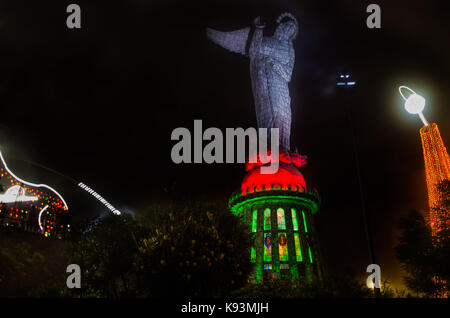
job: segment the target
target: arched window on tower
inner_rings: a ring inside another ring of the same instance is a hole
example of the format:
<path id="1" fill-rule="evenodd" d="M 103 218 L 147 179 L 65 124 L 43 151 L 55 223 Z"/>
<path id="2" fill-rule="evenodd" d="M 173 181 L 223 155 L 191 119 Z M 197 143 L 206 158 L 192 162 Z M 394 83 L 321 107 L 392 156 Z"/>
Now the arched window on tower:
<path id="1" fill-rule="evenodd" d="M 298 231 L 298 222 L 296 210 L 292 208 L 291 211 L 292 217 L 293 229 L 294 231 Z"/>
<path id="2" fill-rule="evenodd" d="M 270 231 L 271 229 L 271 211 L 268 207 L 264 212 L 264 231 Z"/>
<path id="3" fill-rule="evenodd" d="M 272 240 L 271 233 L 265 233 L 264 240 L 264 262 L 271 262 L 272 260 Z"/>
<path id="4" fill-rule="evenodd" d="M 257 210 L 254 210 L 252 214 L 252 231 L 254 234 L 257 230 Z"/>
<path id="5" fill-rule="evenodd" d="M 278 227 L 279 230 L 286 230 L 285 213 L 285 211 L 281 208 L 280 207 L 277 211 L 277 215 Z"/>
<path id="6" fill-rule="evenodd" d="M 294 233 L 294 239 L 296 254 L 296 258 L 297 262 L 302 262 L 303 260 L 302 254 L 301 250 L 300 237 L 298 233 Z"/>
<path id="7" fill-rule="evenodd" d="M 278 241 L 279 255 L 280 261 L 288 261 L 288 255 L 287 238 L 286 233 L 279 233 L 278 237 Z"/>

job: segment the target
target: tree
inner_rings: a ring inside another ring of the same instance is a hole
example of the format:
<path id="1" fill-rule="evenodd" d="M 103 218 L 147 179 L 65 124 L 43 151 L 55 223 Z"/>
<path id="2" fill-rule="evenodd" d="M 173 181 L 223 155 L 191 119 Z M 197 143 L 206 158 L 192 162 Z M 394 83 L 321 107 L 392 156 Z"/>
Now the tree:
<path id="1" fill-rule="evenodd" d="M 406 284 L 410 289 L 426 296 L 430 296 L 446 288 L 446 281 L 450 282 L 450 245 L 449 216 L 450 212 L 449 203 L 450 181 L 443 181 L 438 188 L 442 195 L 442 203 L 434 209 L 434 213 L 440 216 L 440 228 L 433 237 L 429 223 L 422 214 L 416 211 L 411 211 L 408 217 L 401 219 L 398 225 L 400 231 L 399 242 L 395 248 L 398 259 L 407 273 L 405 280 Z"/>
<path id="2" fill-rule="evenodd" d="M 225 296 L 232 290 L 240 287 L 247 282 L 247 278 L 251 268 L 249 256 L 250 242 L 248 232 L 239 219 L 232 215 L 225 206 L 201 203 L 184 206 L 173 207 L 168 211 L 159 210 L 159 214 L 154 210 L 147 217 L 151 217 L 153 226 L 149 236 L 141 241 L 135 262 L 140 289 L 145 291 L 145 296 L 163 297 L 210 296 Z"/>
<path id="3" fill-rule="evenodd" d="M 10 293 L 12 289 L 17 290 L 20 285 L 24 285 L 25 281 L 29 280 L 30 269 L 43 264 L 44 256 L 40 253 L 32 250 L 32 246 L 26 242 L 17 243 L 12 247 L 4 245 L 0 240 L 0 289 L 6 293 L 0 292 L 0 296 L 6 297 L 9 289 Z"/>
<path id="4" fill-rule="evenodd" d="M 82 275 L 82 286 L 81 291 L 77 290 L 73 290 L 74 296 L 79 295 L 85 297 L 131 297 L 137 295 L 135 276 L 133 270 L 133 258 L 138 248 L 138 241 L 143 237 L 145 232 L 130 215 L 109 215 L 95 220 L 86 221 L 73 230 L 71 248 L 71 263 L 77 264 L 81 267 Z"/>

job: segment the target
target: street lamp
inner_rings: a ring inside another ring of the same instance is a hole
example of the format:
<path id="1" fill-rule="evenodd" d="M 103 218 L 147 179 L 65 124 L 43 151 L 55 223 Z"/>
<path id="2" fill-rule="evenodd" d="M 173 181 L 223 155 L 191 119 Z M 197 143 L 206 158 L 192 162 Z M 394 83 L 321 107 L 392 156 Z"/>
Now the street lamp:
<path id="1" fill-rule="evenodd" d="M 400 86 L 399 88 L 399 92 L 402 97 L 405 101 L 405 108 L 407 112 L 411 114 L 415 114 L 419 115 L 420 118 L 426 127 L 429 125 L 428 122 L 422 113 L 425 107 L 425 102 L 426 104 L 425 98 L 420 95 L 416 94 L 413 90 L 405 86 Z M 403 93 L 402 90 L 406 90 L 410 92 L 410 94 L 407 98 Z"/>

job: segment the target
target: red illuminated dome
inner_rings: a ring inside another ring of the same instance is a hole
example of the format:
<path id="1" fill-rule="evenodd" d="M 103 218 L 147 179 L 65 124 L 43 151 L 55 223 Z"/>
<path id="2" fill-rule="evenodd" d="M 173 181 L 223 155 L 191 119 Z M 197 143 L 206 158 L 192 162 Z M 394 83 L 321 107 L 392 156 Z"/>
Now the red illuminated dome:
<path id="1" fill-rule="evenodd" d="M 296 167 L 291 164 L 280 162 L 278 171 L 274 174 L 261 174 L 261 166 L 255 167 L 247 173 L 242 182 L 241 187 L 241 191 L 243 195 L 257 191 L 279 189 L 297 191 L 304 191 L 306 188 L 306 183 L 304 177 Z"/>
<path id="2" fill-rule="evenodd" d="M 279 160 L 279 168 L 277 172 L 273 174 L 261 174 L 261 168 L 263 164 L 258 156 L 256 163 L 246 162 L 246 169 L 247 173 L 242 182 L 241 187 L 241 192 L 243 196 L 256 191 L 283 190 L 288 190 L 302 192 L 306 190 L 306 183 L 304 177 L 296 167 L 300 167 L 306 163 L 306 157 L 295 153 L 291 153 L 284 150 L 279 153 L 278 162 Z M 268 152 L 268 156 L 270 157 L 270 152 Z"/>

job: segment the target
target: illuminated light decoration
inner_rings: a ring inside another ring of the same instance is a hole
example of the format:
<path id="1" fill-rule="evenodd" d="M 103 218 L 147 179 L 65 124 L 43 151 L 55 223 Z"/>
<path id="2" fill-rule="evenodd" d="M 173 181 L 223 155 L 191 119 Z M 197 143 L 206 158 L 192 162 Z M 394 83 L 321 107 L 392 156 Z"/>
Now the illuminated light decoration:
<path id="1" fill-rule="evenodd" d="M 421 139 L 424 159 L 430 214 L 430 225 L 433 236 L 439 231 L 447 229 L 449 225 L 444 221 L 448 217 L 439 215 L 439 207 L 443 198 L 441 194 L 438 190 L 438 185 L 445 180 L 450 180 L 450 161 L 448 153 L 439 131 L 437 124 L 433 123 L 430 125 L 422 113 L 425 107 L 426 102 L 424 98 L 416 93 L 411 89 L 405 86 L 400 86 L 399 89 L 400 94 L 405 101 L 405 108 L 408 113 L 419 115 L 424 125 L 420 130 Z M 406 89 L 410 94 L 407 98 L 403 93 Z"/>
<path id="2" fill-rule="evenodd" d="M 27 196 L 25 193 L 25 189 L 18 185 L 11 186 L 4 194 L 0 194 L 0 203 L 5 203 L 22 202 L 37 201 L 39 197 L 33 196 Z"/>
<path id="3" fill-rule="evenodd" d="M 32 187 L 40 188 L 40 187 L 48 189 L 56 194 L 63 203 L 66 210 L 68 210 L 68 206 L 63 198 L 56 190 L 49 186 L 44 184 L 36 184 L 22 180 L 13 173 L 9 169 L 7 165 L 0 150 L 0 158 L 3 165 L 8 173 L 15 179 L 21 183 Z"/>
<path id="4" fill-rule="evenodd" d="M 428 192 L 428 198 L 430 210 L 430 224 L 433 235 L 442 230 L 448 229 L 448 225 L 445 221 L 447 217 L 439 214 L 439 207 L 443 199 L 442 195 L 438 188 L 439 183 L 445 180 L 450 180 L 450 161 L 448 153 L 440 134 L 437 124 L 433 123 L 431 125 L 425 126 L 420 129 L 425 166 L 427 188 Z"/>
<path id="5" fill-rule="evenodd" d="M 424 125 L 420 130 L 424 160 L 428 195 L 429 206 L 430 224 L 432 235 L 435 239 L 437 233 L 449 229 L 448 216 L 443 214 L 448 212 L 440 208 L 443 198 L 441 193 L 438 189 L 438 185 L 445 180 L 450 180 L 450 159 L 440 134 L 437 124 L 433 123 L 430 125 L 422 113 L 425 107 L 426 102 L 424 98 L 416 93 L 411 89 L 405 86 L 401 86 L 399 90 L 402 97 L 405 101 L 405 108 L 408 113 L 413 114 L 418 114 Z M 442 289 L 435 292 L 434 297 L 443 298 L 448 298 L 448 282 L 444 282 L 438 277 L 434 277 L 434 281 L 439 281 L 444 284 Z M 411 93 L 408 98 L 403 94 L 402 90 L 407 90 Z"/>
<path id="6" fill-rule="evenodd" d="M 105 206 L 114 214 L 119 215 L 122 213 L 118 210 L 107 201 L 101 196 L 92 189 L 83 183 L 79 183 L 78 186 L 90 194 L 98 200 Z"/>
<path id="7" fill-rule="evenodd" d="M 1 152 L 0 153 L 0 184 L 7 189 L 5 193 L 0 195 L 0 210 L 11 211 L 10 213 L 0 213 L 0 226 L 19 228 L 26 231 L 40 233 L 46 237 L 52 237 L 63 238 L 65 235 L 64 226 L 67 221 L 68 206 L 63 197 L 53 188 L 45 184 L 38 184 L 26 181 L 16 176 L 9 168 Z"/>
<path id="8" fill-rule="evenodd" d="M 311 249 L 312 248 L 308 247 L 309 255 L 310 263 L 313 263 L 313 259 Z"/>
<path id="9" fill-rule="evenodd" d="M 45 212 L 49 206 L 47 204 L 39 213 L 38 219 L 38 223 L 41 230 L 42 231 L 44 231 L 44 229 L 42 225 L 41 219 L 43 212 Z M 62 225 L 61 226 L 62 228 Z"/>
<path id="10" fill-rule="evenodd" d="M 277 172 L 273 174 L 262 174 L 260 169 L 263 164 L 261 163 L 246 163 L 246 170 L 250 172 L 245 176 L 241 186 L 241 191 L 244 196 L 250 193 L 275 189 L 291 190 L 301 192 L 306 191 L 306 184 L 302 175 L 295 167 L 295 165 L 299 166 L 305 164 L 305 159 L 297 159 L 301 155 L 292 156 L 296 159 L 291 158 L 286 151 L 280 152 L 279 164 L 279 168 Z"/>

